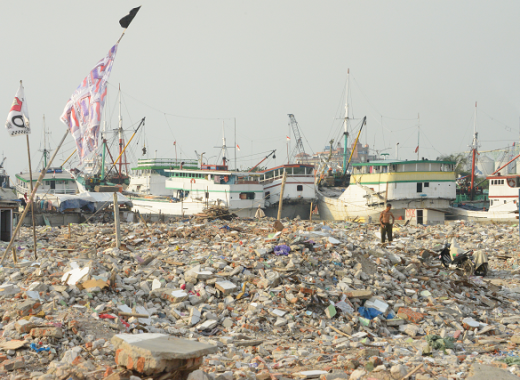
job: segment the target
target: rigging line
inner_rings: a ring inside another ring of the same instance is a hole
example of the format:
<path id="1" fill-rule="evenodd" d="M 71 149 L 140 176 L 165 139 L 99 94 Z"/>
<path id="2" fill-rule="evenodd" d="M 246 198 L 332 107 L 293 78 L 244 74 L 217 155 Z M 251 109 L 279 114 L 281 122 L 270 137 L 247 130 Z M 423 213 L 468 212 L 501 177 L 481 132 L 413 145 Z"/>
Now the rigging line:
<path id="1" fill-rule="evenodd" d="M 123 91 L 120 91 L 123 93 L 138 102 L 160 113 L 166 114 L 166 115 L 174 117 L 190 119 L 201 120 L 230 120 L 235 118 L 233 117 L 200 117 L 186 116 L 173 114 L 165 112 L 142 101 Z M 107 82 L 110 86 L 117 87 L 113 85 L 112 86 L 111 82 Z"/>
<path id="2" fill-rule="evenodd" d="M 468 125 L 465 130 L 463 137 L 460 142 L 459 145 L 459 149 L 457 150 L 461 150 L 461 145 L 465 139 L 468 131 L 470 128 L 468 127 L 471 127 L 474 116 L 474 114 L 472 111 L 472 115 L 468 122 Z"/>
<path id="3" fill-rule="evenodd" d="M 487 113 L 483 110 L 479 109 L 479 111 L 483 113 L 491 119 L 491 120 L 503 125 L 507 131 L 512 132 L 512 128 L 508 125 L 502 122 L 497 119 L 496 119 Z"/>
<path id="4" fill-rule="evenodd" d="M 435 151 L 436 151 L 440 154 L 442 155 L 442 153 L 435 148 L 426 134 L 423 129 L 419 126 L 419 130 L 421 130 L 424 135 L 425 136 L 427 140 Z"/>
<path id="5" fill-rule="evenodd" d="M 176 142 L 177 140 L 172 130 L 166 115 L 166 113 L 163 113 L 165 119 L 169 129 L 170 133 L 171 133 L 174 140 Z"/>
<path id="6" fill-rule="evenodd" d="M 375 110 L 378 115 L 384 118 L 395 120 L 417 120 L 417 118 L 416 117 L 412 118 L 397 118 L 386 116 L 385 116 L 372 104 L 368 98 L 368 97 L 363 91 L 355 76 L 352 75 L 353 78 L 359 90 L 365 98 L 365 99 L 370 106 Z"/>
<path id="7" fill-rule="evenodd" d="M 332 121 L 331 126 L 327 135 L 327 141 L 329 141 L 332 132 L 334 127 L 334 123 L 340 118 L 338 118 L 339 110 L 340 108 L 342 103 L 341 102 L 346 95 L 345 96 L 346 89 L 346 83 L 347 79 L 346 77 L 342 87 L 342 91 L 336 109 L 333 120 Z M 346 102 L 347 101 L 349 99 L 345 98 Z"/>
<path id="8" fill-rule="evenodd" d="M 304 137 L 313 155 L 314 155 L 314 150 L 313 150 L 311 145 L 310 144 L 303 131 L 303 130 L 300 129 L 300 131 Z"/>

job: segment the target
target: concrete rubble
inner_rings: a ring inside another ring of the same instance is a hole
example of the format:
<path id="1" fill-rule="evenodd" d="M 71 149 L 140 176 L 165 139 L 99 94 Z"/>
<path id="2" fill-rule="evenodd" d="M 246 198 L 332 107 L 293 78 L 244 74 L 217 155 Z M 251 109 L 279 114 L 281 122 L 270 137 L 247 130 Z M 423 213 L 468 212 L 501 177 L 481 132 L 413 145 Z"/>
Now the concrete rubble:
<path id="1" fill-rule="evenodd" d="M 0 378 L 49 380 L 88 379 L 128 380 L 149 379 L 229 380 L 306 379 L 507 379 L 520 377 L 520 248 L 518 227 L 504 224 L 473 225 L 467 222 L 450 222 L 437 226 L 395 226 L 393 243 L 381 246 L 378 239 L 379 226 L 345 222 L 314 222 L 284 219 L 275 229 L 273 219 L 190 219 L 154 224 L 121 224 L 122 247 L 115 249 L 113 224 L 74 225 L 62 228 L 38 227 L 38 260 L 31 251 L 32 229 L 23 228 L 16 242 L 16 264 L 10 251 L 0 271 Z M 487 277 L 465 277 L 458 271 L 444 268 L 436 258 L 424 260 L 423 250 L 432 250 L 455 238 L 461 248 L 485 252 L 489 259 L 489 272 Z M 8 244 L 0 243 L 1 254 Z"/>

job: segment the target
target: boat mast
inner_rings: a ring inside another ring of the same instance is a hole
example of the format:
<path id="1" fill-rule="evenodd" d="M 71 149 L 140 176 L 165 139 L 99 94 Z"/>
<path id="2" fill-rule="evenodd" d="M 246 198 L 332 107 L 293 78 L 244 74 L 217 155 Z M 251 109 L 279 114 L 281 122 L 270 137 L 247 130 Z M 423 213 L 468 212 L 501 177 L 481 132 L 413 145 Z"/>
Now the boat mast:
<path id="1" fill-rule="evenodd" d="M 476 128 L 477 106 L 477 102 L 475 102 L 474 124 L 474 134 L 473 141 L 471 146 L 472 152 L 472 159 L 471 180 L 470 190 L 471 198 L 469 199 L 473 200 L 475 191 L 474 190 L 475 168 L 476 156 L 478 145 L 478 133 L 476 132 Z"/>
<path id="2" fill-rule="evenodd" d="M 105 165 L 106 145 L 106 135 L 105 137 L 106 131 L 106 107 L 104 108 L 103 127 L 101 136 L 103 147 L 102 153 L 101 174 L 101 180 L 104 180 L 105 176 Z"/>
<path id="3" fill-rule="evenodd" d="M 222 121 L 222 130 L 223 136 L 222 138 L 223 144 L 222 146 L 223 166 L 226 166 L 226 151 L 227 151 L 225 134 L 224 125 L 224 121 Z"/>
<path id="4" fill-rule="evenodd" d="M 417 151 L 417 159 L 419 162 L 420 158 L 420 126 L 420 114 L 418 114 L 418 134 Z"/>
<path id="5" fill-rule="evenodd" d="M 43 153 L 44 165 L 43 169 L 47 167 L 47 161 L 49 152 L 47 149 L 47 135 L 45 119 L 45 115 L 43 115 L 43 121 L 44 139 L 44 148 Z"/>
<path id="6" fill-rule="evenodd" d="M 346 89 L 345 102 L 345 108 L 344 129 L 344 144 L 343 165 L 343 175 L 346 175 L 347 165 L 347 154 L 348 132 L 348 121 L 349 117 L 348 112 L 348 96 L 349 74 L 349 70 L 348 68 L 347 75 Z"/>
<path id="7" fill-rule="evenodd" d="M 123 150 L 122 129 L 122 125 L 121 104 L 121 96 L 120 83 L 119 85 L 119 126 L 118 130 L 119 140 L 119 155 L 121 156 Z M 122 178 L 122 160 L 120 160 L 119 163 L 119 178 Z"/>

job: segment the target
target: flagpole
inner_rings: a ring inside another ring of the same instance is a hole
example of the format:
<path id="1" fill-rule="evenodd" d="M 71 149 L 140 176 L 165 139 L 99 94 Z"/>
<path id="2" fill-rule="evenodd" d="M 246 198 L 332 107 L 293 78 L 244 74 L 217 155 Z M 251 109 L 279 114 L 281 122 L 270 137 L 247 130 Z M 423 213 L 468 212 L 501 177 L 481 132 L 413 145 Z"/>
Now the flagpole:
<path id="1" fill-rule="evenodd" d="M 36 192 L 52 163 L 63 143 L 69 132 L 68 127 L 65 133 L 59 144 L 53 154 L 45 169 L 41 171 L 41 173 L 31 193 L 29 201 L 32 203 Z M 20 217 L 20 219 L 8 245 L 4 252 L 4 253 L 0 262 L 0 265 L 3 265 L 8 252 L 10 251 L 14 243 L 16 237 L 27 214 L 28 208 L 26 207 Z"/>
<path id="2" fill-rule="evenodd" d="M 121 35 L 116 44 L 120 44 L 119 43 L 124 36 L 127 29 L 126 27 L 123 31 L 122 35 Z"/>
<path id="3" fill-rule="evenodd" d="M 33 236 L 34 246 L 34 252 L 35 260 L 37 260 L 38 259 L 37 254 L 37 241 L 35 225 L 34 204 L 31 198 L 30 204 L 32 217 Z M 33 184 L 31 161 L 30 153 L 29 136 L 30 135 L 26 134 L 27 147 L 28 157 L 29 170 L 30 176 L 30 190 L 32 194 L 33 188 Z"/>

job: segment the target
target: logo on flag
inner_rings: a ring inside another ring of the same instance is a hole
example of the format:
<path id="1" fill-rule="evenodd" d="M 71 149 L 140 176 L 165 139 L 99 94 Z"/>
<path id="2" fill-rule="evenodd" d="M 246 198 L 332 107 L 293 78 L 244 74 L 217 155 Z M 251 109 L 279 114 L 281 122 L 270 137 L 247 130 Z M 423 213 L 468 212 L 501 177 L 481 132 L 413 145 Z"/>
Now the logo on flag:
<path id="1" fill-rule="evenodd" d="M 240 148 L 238 144 L 237 143 L 236 147 L 239 152 L 240 150 Z"/>
<path id="2" fill-rule="evenodd" d="M 30 134 L 30 124 L 27 105 L 24 95 L 24 90 L 22 85 L 20 82 L 20 86 L 16 94 L 5 124 L 10 136 L 25 135 Z"/>
<path id="3" fill-rule="evenodd" d="M 73 93 L 67 103 L 60 119 L 67 125 L 76 143 L 80 164 L 84 159 L 98 148 L 101 116 L 107 91 L 107 82 L 110 75 L 117 50 L 117 43 L 110 50 L 107 56 L 101 59 Z"/>

